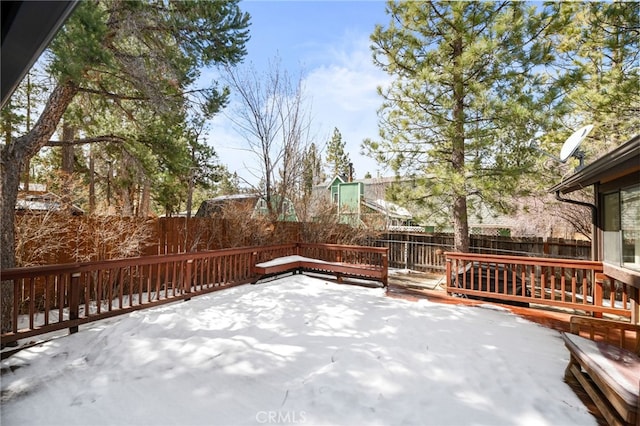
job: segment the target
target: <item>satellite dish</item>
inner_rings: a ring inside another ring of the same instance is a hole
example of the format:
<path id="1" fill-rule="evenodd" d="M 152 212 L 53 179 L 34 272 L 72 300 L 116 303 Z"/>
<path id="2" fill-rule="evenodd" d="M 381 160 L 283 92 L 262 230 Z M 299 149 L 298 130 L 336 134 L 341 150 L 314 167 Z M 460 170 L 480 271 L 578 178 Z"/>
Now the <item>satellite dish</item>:
<path id="1" fill-rule="evenodd" d="M 574 132 L 565 142 L 562 147 L 560 153 L 559 160 L 564 163 L 572 156 L 576 153 L 581 143 L 586 137 L 594 127 L 593 125 L 587 125 Z"/>

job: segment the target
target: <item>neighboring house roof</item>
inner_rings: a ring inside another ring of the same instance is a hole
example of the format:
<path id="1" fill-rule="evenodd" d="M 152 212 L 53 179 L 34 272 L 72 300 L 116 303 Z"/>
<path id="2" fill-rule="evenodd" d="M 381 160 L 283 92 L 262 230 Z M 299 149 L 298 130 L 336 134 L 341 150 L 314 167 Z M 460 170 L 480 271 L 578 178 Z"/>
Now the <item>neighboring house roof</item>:
<path id="1" fill-rule="evenodd" d="M 56 211 L 64 211 L 63 204 L 59 201 L 60 197 L 52 193 L 48 193 L 40 195 L 29 194 L 23 197 L 19 197 L 16 202 L 16 210 L 23 211 L 41 212 Z M 74 215 L 81 215 L 85 212 L 80 208 L 72 204 L 71 209 L 71 213 Z"/>
<path id="2" fill-rule="evenodd" d="M 390 184 L 396 182 L 401 182 L 408 181 L 412 180 L 408 178 L 394 177 L 378 177 L 374 178 L 353 179 L 354 182 L 360 182 L 366 184 Z"/>
<path id="3" fill-rule="evenodd" d="M 346 183 L 347 181 L 348 180 L 339 175 L 336 175 L 333 179 L 329 180 L 322 184 L 320 185 L 330 189 L 336 182 L 336 181 L 339 183 Z"/>
<path id="4" fill-rule="evenodd" d="M 566 194 L 592 185 L 599 182 L 604 182 L 632 173 L 636 173 L 640 176 L 640 135 L 636 135 L 629 140 L 585 167 L 562 182 L 549 189 L 549 192 L 559 192 Z"/>
<path id="5" fill-rule="evenodd" d="M 403 182 L 412 180 L 408 178 L 394 177 L 379 177 L 375 178 L 352 179 L 352 183 L 362 183 L 366 185 L 374 185 L 381 184 L 388 185 L 395 182 Z M 337 175 L 332 178 L 321 183 L 316 186 L 319 186 L 327 188 L 332 186 L 337 179 L 341 183 L 348 183 L 348 179 L 343 176 Z"/>
<path id="6" fill-rule="evenodd" d="M 20 182 L 20 191 L 31 192 L 39 193 L 43 194 L 47 192 L 46 190 L 47 188 L 46 184 L 36 183 L 30 183 L 28 184 L 28 188 L 24 189 L 24 183 Z"/>
<path id="7" fill-rule="evenodd" d="M 221 213 L 224 206 L 230 205 L 230 203 L 242 204 L 243 203 L 250 203 L 252 208 L 259 198 L 260 198 L 258 194 L 234 194 L 232 195 L 225 195 L 219 196 L 203 201 L 195 215 L 197 217 L 206 217 L 217 213 Z"/>
<path id="8" fill-rule="evenodd" d="M 240 194 L 224 195 L 218 196 L 208 200 L 206 201 L 213 202 L 224 202 L 230 200 L 257 200 L 260 196 L 257 194 L 248 193 L 246 194 Z"/>
<path id="9" fill-rule="evenodd" d="M 413 215 L 405 208 L 397 205 L 391 202 L 380 199 L 364 199 L 363 202 L 366 206 L 378 212 L 390 217 L 404 219 L 412 219 Z"/>
<path id="10" fill-rule="evenodd" d="M 237 206 L 245 206 L 252 209 L 257 213 L 261 208 L 263 214 L 266 210 L 265 204 L 259 209 L 258 201 L 265 198 L 255 193 L 249 193 L 247 194 L 240 194 L 224 195 L 203 201 L 194 217 L 209 217 L 223 212 L 224 207 L 235 204 Z M 293 205 L 289 199 L 285 198 L 283 202 L 283 212 L 280 212 L 278 220 L 293 221 L 297 221 L 298 219 Z M 272 195 L 272 206 L 275 201 L 278 197 Z"/>

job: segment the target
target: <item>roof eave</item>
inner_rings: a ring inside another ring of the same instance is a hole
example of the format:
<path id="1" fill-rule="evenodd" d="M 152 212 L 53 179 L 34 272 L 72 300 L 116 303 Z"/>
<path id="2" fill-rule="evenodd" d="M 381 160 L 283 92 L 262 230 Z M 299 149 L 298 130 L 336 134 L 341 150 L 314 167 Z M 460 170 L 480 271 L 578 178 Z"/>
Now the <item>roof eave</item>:
<path id="1" fill-rule="evenodd" d="M 621 169 L 626 170 L 630 173 L 640 169 L 640 135 L 636 135 L 628 141 L 612 151 L 606 154 L 560 183 L 549 189 L 549 192 L 554 193 L 558 192 L 565 194 L 588 187 L 598 182 L 604 181 L 615 176 L 620 174 Z"/>

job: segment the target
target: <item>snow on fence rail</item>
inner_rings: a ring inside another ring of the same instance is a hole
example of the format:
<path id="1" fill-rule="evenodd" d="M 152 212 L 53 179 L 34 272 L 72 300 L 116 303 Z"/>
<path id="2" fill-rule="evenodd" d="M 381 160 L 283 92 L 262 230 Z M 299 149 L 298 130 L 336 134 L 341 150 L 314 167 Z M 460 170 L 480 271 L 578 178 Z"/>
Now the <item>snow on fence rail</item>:
<path id="1" fill-rule="evenodd" d="M 2 344 L 67 328 L 72 332 L 77 331 L 79 325 L 149 307 L 180 300 L 188 300 L 193 296 L 251 282 L 256 278 L 255 264 L 295 254 L 322 260 L 369 265 L 386 268 L 386 249 L 367 247 L 324 244 L 300 244 L 251 247 L 151 256 L 113 260 L 7 269 L 2 271 L 2 282 L 13 281 L 13 302 L 11 331 L 1 335 Z"/>
<path id="2" fill-rule="evenodd" d="M 631 317 L 632 298 L 638 299 L 637 289 L 626 284 L 614 280 L 603 274 L 602 262 L 592 261 L 462 253 L 445 253 L 446 261 L 447 293 L 491 299 L 568 308 L 587 312 L 599 317 L 604 313 L 627 317 Z"/>

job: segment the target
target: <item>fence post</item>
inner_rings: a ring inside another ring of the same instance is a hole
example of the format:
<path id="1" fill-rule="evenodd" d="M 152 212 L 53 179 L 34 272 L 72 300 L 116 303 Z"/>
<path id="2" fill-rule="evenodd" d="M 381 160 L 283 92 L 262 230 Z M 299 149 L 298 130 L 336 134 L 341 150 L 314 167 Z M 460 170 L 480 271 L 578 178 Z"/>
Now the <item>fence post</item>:
<path id="1" fill-rule="evenodd" d="M 383 278 L 383 283 L 384 287 L 388 290 L 388 248 L 382 255 Z"/>
<path id="2" fill-rule="evenodd" d="M 405 269 L 409 269 L 409 257 L 408 242 L 405 241 L 404 244 L 404 255 L 405 265 Z"/>
<path id="3" fill-rule="evenodd" d="M 595 273 L 594 286 L 594 291 L 593 302 L 594 306 L 603 306 L 603 284 L 606 279 L 606 275 L 602 273 Z M 602 318 L 603 316 L 602 312 L 592 312 L 592 316 L 596 318 Z M 612 296 L 615 297 L 615 294 Z"/>
<path id="4" fill-rule="evenodd" d="M 189 258 L 186 262 L 186 270 L 185 277 L 183 285 L 183 291 L 186 295 L 191 293 L 192 281 L 192 267 L 194 260 Z M 183 300 L 188 301 L 192 298 L 188 297 Z"/>
<path id="5" fill-rule="evenodd" d="M 81 285 L 80 281 L 81 273 L 71 273 L 70 285 L 69 308 L 69 318 L 71 321 L 79 319 L 80 284 Z M 69 333 L 72 334 L 78 332 L 79 329 L 78 324 L 69 328 Z M 100 303 L 100 300 L 97 300 L 97 303 Z M 89 309 L 85 306 L 85 310 Z"/>

